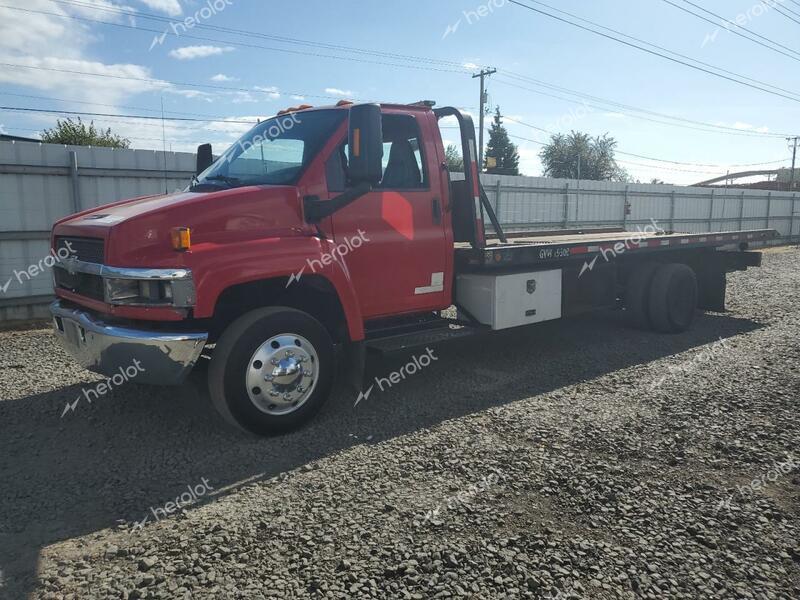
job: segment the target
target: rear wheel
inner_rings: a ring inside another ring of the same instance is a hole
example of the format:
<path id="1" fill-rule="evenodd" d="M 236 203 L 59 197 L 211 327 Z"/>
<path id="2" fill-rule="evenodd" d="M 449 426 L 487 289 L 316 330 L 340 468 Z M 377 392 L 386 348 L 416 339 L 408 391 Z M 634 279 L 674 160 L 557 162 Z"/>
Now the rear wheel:
<path id="1" fill-rule="evenodd" d="M 328 397 L 335 377 L 333 344 L 327 330 L 314 318 L 303 312 L 288 308 L 275 307 L 255 310 L 242 316 L 228 327 L 217 343 L 209 371 L 209 390 L 216 409 L 228 422 L 258 435 L 271 435 L 295 429 L 311 419 Z"/>
<path id="2" fill-rule="evenodd" d="M 698 305 L 698 287 L 696 275 L 692 269 L 686 265 L 677 263 L 661 265 L 656 271 L 650 289 L 650 298 L 649 303 L 652 326 L 657 331 L 664 333 L 679 333 L 687 330 L 691 325 L 694 319 Z"/>

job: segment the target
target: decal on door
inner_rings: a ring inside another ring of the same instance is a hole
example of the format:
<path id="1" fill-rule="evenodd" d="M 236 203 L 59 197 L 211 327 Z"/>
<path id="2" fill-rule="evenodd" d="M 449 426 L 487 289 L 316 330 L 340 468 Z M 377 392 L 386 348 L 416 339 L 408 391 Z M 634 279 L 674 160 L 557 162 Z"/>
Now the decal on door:
<path id="1" fill-rule="evenodd" d="M 442 292 L 444 291 L 444 272 L 438 272 L 431 275 L 431 284 L 428 286 L 415 288 L 415 295 L 419 295 Z"/>

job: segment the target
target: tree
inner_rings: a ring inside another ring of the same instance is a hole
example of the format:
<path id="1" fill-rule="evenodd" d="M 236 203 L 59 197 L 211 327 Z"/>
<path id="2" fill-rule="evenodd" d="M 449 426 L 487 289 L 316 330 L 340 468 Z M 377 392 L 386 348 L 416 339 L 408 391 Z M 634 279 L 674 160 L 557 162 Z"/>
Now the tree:
<path id="1" fill-rule="evenodd" d="M 498 105 L 489 134 L 489 140 L 485 151 L 486 172 L 490 174 L 515 175 L 519 175 L 519 155 L 517 147 L 510 140 L 507 131 L 503 125 L 499 106 Z M 494 166 L 489 167 L 490 163 Z"/>
<path id="2" fill-rule="evenodd" d="M 79 117 L 76 122 L 69 118 L 63 121 L 58 119 L 55 128 L 42 131 L 41 142 L 80 146 L 96 146 L 118 148 L 129 148 L 131 143 L 128 139 L 112 133 L 110 128 L 98 131 L 95 127 L 93 121 L 87 126 Z"/>
<path id="3" fill-rule="evenodd" d="M 569 135 L 559 134 L 553 135 L 549 144 L 544 147 L 540 154 L 544 169 L 543 173 L 544 177 L 615 181 L 629 181 L 630 177 L 626 171 L 618 165 L 615 159 L 616 140 L 607 134 L 593 138 L 588 134 L 573 131 Z"/>
<path id="4" fill-rule="evenodd" d="M 446 148 L 445 154 L 447 166 L 450 172 L 464 172 L 464 162 L 460 152 L 457 146 L 453 144 L 449 144 Z"/>

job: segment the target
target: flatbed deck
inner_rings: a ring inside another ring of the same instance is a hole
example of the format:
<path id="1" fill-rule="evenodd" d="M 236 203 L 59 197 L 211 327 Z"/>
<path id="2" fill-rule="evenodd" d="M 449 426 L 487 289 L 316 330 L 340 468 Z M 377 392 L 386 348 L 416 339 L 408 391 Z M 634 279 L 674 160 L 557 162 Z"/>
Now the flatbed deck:
<path id="1" fill-rule="evenodd" d="M 744 231 L 703 233 L 665 233 L 620 231 L 564 232 L 533 232 L 513 234 L 505 243 L 496 238 L 487 239 L 485 249 L 475 249 L 468 243 L 455 243 L 456 263 L 461 268 L 501 267 L 547 264 L 572 259 L 585 259 L 611 251 L 617 254 L 632 252 L 650 252 L 684 250 L 705 248 L 712 249 L 726 246 L 735 245 L 746 249 L 751 243 L 767 241 L 776 238 L 779 234 L 773 229 Z"/>

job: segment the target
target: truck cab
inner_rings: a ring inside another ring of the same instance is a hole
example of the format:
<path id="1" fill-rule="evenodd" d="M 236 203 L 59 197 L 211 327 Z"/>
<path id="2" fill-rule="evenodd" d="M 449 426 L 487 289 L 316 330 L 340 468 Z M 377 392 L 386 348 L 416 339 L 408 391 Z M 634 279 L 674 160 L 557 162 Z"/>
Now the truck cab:
<path id="1" fill-rule="evenodd" d="M 670 332 L 687 328 L 696 307 L 724 306 L 725 272 L 758 264 L 753 252 L 733 258 L 715 252 L 725 241 L 663 232 L 649 236 L 633 250 L 624 231 L 539 233 L 509 239 L 501 228 L 479 183 L 474 127 L 470 117 L 453 108 L 435 109 L 431 101 L 409 105 L 342 103 L 326 107 L 296 106 L 260 123 L 214 160 L 209 146 L 199 148 L 197 176 L 181 193 L 125 200 L 80 213 L 56 222 L 52 234 L 53 249 L 72 248 L 71 257 L 54 267 L 54 329 L 67 349 L 84 367 L 110 377 L 138 363 L 136 384 L 180 385 L 198 362 L 208 360 L 208 387 L 215 407 L 228 422 L 258 435 L 292 430 L 312 417 L 330 394 L 338 360 L 345 360 L 358 388 L 367 346 L 408 346 L 414 335 L 452 337 L 520 326 L 625 303 L 642 323 Z M 447 116 L 458 122 L 465 167 L 462 181 L 451 181 L 438 122 Z M 625 240 L 626 256 L 585 273 L 580 264 Z M 649 298 L 657 282 L 664 295 L 683 298 L 666 306 Z M 740 241 L 769 238 L 771 232 L 738 232 Z M 455 320 L 441 313 L 455 304 L 459 311 Z M 660 276 L 660 266 L 684 265 Z M 483 219 L 489 218 L 495 232 L 488 234 Z M 670 262 L 662 257 L 669 248 L 675 251 Z"/>

